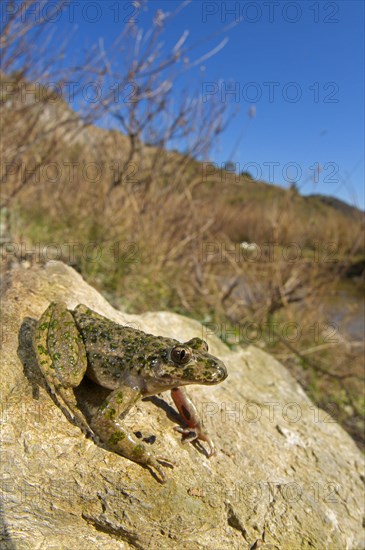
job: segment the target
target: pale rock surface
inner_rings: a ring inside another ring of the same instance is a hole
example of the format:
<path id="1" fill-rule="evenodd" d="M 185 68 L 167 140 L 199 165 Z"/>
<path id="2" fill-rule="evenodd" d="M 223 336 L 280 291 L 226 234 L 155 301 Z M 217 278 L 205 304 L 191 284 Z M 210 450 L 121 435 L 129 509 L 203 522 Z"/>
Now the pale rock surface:
<path id="1" fill-rule="evenodd" d="M 23 549 L 186 549 L 358 549 L 363 548 L 364 484 L 363 456 L 347 433 L 322 411 L 316 408 L 284 367 L 269 355 L 254 347 L 232 353 L 217 337 L 208 338 L 211 351 L 223 359 L 229 369 L 229 378 L 217 387 L 193 386 L 190 391 L 216 444 L 217 455 L 209 459 L 192 444 L 183 444 L 173 427 L 176 423 L 162 400 L 171 405 L 170 395 L 164 394 L 155 401 L 141 401 L 128 418 L 132 430 L 155 436 L 154 451 L 172 461 L 176 468 L 166 470 L 168 479 L 165 485 L 160 485 L 148 470 L 95 444 L 67 419 L 43 387 L 31 345 L 32 326 L 50 302 L 64 300 L 71 309 L 80 302 L 116 321 L 159 335 L 171 336 L 182 341 L 206 334 L 199 323 L 169 312 L 128 315 L 115 310 L 71 268 L 59 262 L 52 262 L 45 267 L 19 268 L 6 276 L 2 301 L 2 345 L 1 385 L 2 549 Z"/>

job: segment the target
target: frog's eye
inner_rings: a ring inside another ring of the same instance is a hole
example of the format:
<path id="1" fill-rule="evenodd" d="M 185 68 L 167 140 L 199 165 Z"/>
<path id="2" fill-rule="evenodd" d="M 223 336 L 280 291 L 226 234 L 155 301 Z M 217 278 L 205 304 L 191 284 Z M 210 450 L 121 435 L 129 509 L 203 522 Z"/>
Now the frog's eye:
<path id="1" fill-rule="evenodd" d="M 190 358 L 191 360 L 192 353 L 190 349 L 182 346 L 177 346 L 171 350 L 171 358 L 173 362 L 179 364 L 179 365 L 183 365 L 189 362 Z"/>

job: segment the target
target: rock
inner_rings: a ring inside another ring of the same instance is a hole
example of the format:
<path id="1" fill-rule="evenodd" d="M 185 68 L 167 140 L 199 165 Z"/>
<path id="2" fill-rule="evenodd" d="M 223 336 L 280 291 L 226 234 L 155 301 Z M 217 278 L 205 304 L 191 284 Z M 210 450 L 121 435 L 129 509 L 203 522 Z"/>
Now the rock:
<path id="1" fill-rule="evenodd" d="M 140 402 L 126 419 L 134 431 L 150 436 L 155 452 L 176 463 L 173 470 L 167 469 L 168 481 L 160 485 L 148 470 L 95 444 L 67 419 L 44 388 L 31 345 L 31 334 L 35 322 L 51 301 L 63 300 L 72 308 L 81 303 L 123 324 L 132 324 L 144 331 L 185 340 L 206 334 L 199 323 L 169 312 L 127 315 L 114 309 L 70 267 L 58 262 L 51 262 L 44 267 L 18 268 L 6 277 L 2 302 L 3 346 L 1 373 L 2 411 L 2 548 L 113 549 L 135 548 L 224 549 L 261 548 L 274 549 L 360 549 L 363 544 L 363 457 L 348 434 L 332 419 L 314 405 L 284 367 L 269 355 L 252 346 L 232 353 L 216 336 L 208 337 L 210 349 L 224 360 L 229 370 L 229 378 L 219 386 L 193 386 L 189 392 L 194 399 L 217 446 L 217 455 L 209 459 L 192 444 L 182 444 L 167 405 L 172 403 L 168 395 Z"/>

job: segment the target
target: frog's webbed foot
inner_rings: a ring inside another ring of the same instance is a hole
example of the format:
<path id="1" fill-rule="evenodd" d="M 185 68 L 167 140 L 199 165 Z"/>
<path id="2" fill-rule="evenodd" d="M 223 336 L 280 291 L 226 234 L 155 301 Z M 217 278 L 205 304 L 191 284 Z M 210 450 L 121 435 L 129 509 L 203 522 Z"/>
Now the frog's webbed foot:
<path id="1" fill-rule="evenodd" d="M 174 429 L 184 435 L 183 442 L 193 442 L 199 440 L 204 441 L 208 444 L 209 450 L 206 451 L 208 458 L 215 454 L 215 447 L 213 441 L 204 429 L 196 408 L 193 402 L 182 388 L 173 388 L 171 391 L 172 398 L 179 411 L 180 415 L 187 427 L 175 426 Z"/>
<path id="2" fill-rule="evenodd" d="M 133 432 L 122 426 L 121 421 L 125 417 L 132 406 L 141 396 L 139 388 L 132 388 L 128 386 L 124 386 L 113 391 L 111 393 L 100 407 L 97 414 L 91 421 L 91 426 L 99 438 L 106 444 L 106 448 L 129 459 L 146 467 L 150 468 L 158 473 L 157 480 L 163 484 L 166 480 L 166 476 L 161 464 L 169 467 L 173 467 L 172 463 L 161 457 L 156 457 L 148 448 L 145 444 L 140 442 L 134 438 Z"/>

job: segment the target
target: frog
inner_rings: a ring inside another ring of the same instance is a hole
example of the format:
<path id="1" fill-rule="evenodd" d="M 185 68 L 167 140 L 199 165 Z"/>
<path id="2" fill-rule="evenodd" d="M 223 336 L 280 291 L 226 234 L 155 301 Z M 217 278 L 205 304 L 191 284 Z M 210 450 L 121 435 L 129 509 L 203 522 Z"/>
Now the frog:
<path id="1" fill-rule="evenodd" d="M 167 480 L 163 466 L 173 467 L 172 463 L 155 454 L 129 430 L 124 420 L 137 401 L 169 390 L 173 401 L 179 411 L 183 426 L 175 426 L 176 430 L 183 434 L 183 441 L 204 441 L 207 445 L 206 455 L 211 458 L 215 453 L 215 446 L 203 425 L 195 405 L 186 392 L 184 386 L 192 384 L 215 385 L 227 379 L 227 369 L 222 361 L 208 352 L 208 344 L 197 336 L 183 343 L 171 338 L 152 335 L 132 327 L 119 324 L 81 304 L 70 310 L 64 302 L 52 302 L 37 322 L 34 335 L 34 345 L 38 363 L 49 390 L 65 414 L 88 435 L 105 446 L 108 450 L 150 469 L 162 484 Z M 108 391 L 107 396 L 91 417 L 87 419 L 78 405 L 74 390 L 81 384 L 84 376 Z"/>

